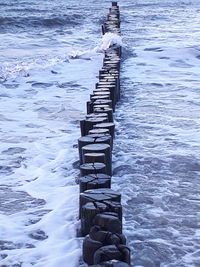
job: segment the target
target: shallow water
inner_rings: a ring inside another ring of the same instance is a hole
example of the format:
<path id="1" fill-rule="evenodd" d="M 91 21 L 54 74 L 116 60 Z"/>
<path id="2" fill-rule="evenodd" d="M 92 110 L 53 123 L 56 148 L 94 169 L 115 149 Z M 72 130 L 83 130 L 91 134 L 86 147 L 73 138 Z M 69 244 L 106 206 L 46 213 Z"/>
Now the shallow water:
<path id="1" fill-rule="evenodd" d="M 94 9 L 89 9 L 86 3 L 78 3 L 62 1 L 55 3 L 51 1 L 46 1 L 38 7 L 38 1 L 27 1 L 1 1 L 0 33 L 0 59 L 1 63 L 0 72 L 0 97 L 1 101 L 0 112 L 0 180 L 0 266 L 65 266 L 67 262 L 69 267 L 77 266 L 81 252 L 80 245 L 76 237 L 76 231 L 78 208 L 78 186 L 75 181 L 79 175 L 79 171 L 76 167 L 78 158 L 77 140 L 80 135 L 79 120 L 85 115 L 85 105 L 97 79 L 97 75 L 102 63 L 102 53 L 95 53 L 101 46 L 101 40 L 99 20 L 103 18 L 99 10 L 99 16 L 94 17 Z"/>
<path id="2" fill-rule="evenodd" d="M 200 163 L 199 156 L 200 146 L 199 142 L 200 138 L 200 86 L 199 72 L 200 36 L 198 26 L 200 4 L 196 1 L 141 1 L 137 1 L 130 6 L 130 2 L 120 3 L 123 16 L 122 31 L 125 36 L 124 41 L 127 45 L 129 52 L 129 57 L 123 62 L 121 79 L 122 91 L 122 97 L 115 116 L 117 127 L 114 154 L 114 188 L 122 191 L 124 206 L 124 230 L 128 238 L 132 253 L 132 266 L 179 266 L 183 267 L 194 266 L 200 266 L 199 212 L 200 204 Z"/>

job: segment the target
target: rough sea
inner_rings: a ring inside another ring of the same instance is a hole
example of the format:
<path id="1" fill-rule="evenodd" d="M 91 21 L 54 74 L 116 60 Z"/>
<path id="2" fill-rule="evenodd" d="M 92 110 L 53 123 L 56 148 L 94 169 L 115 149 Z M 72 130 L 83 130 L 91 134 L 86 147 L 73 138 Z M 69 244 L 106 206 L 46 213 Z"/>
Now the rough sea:
<path id="1" fill-rule="evenodd" d="M 77 139 L 80 135 L 79 120 L 85 116 L 86 110 L 85 104 L 98 79 L 98 72 L 102 65 L 102 49 L 111 41 L 101 37 L 101 24 L 106 17 L 111 2 L 96 0 L 58 0 L 0 0 L 0 176 L 0 267 L 78 267 L 81 254 L 81 239 L 77 238 L 78 216 L 78 199 L 79 189 L 76 182 L 79 176 L 78 163 Z M 113 169 L 112 188 L 121 192 L 124 215 L 124 231 L 131 249 L 132 267 L 200 267 L 200 26 L 200 0 L 119 0 L 123 45 L 123 55 L 121 73 L 121 99 L 115 111 L 116 135 L 113 156 Z"/>

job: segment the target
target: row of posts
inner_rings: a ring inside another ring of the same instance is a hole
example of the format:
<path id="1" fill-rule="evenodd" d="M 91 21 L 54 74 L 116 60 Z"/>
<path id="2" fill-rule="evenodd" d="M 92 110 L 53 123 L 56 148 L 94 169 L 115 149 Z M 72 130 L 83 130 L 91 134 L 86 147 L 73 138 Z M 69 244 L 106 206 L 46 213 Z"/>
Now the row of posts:
<path id="1" fill-rule="evenodd" d="M 111 189 L 112 163 L 112 155 L 113 141 L 115 133 L 115 125 L 113 122 L 113 114 L 117 102 L 120 98 L 120 69 L 121 47 L 112 44 L 105 52 L 102 69 L 99 72 L 99 79 L 92 94 L 90 95 L 90 99 L 87 103 L 87 114 L 84 120 L 80 121 L 81 136 L 78 140 L 80 167 L 81 176 L 79 181 L 80 189 L 80 196 L 79 215 L 81 223 L 80 235 L 84 237 L 82 249 L 83 260 L 88 266 L 95 267 L 126 267 L 130 266 L 130 250 L 126 245 L 126 239 L 122 231 L 122 217 L 121 194 Z M 102 34 L 109 32 L 120 34 L 120 19 L 119 8 L 117 2 L 113 2 L 106 20 L 102 26 Z"/>

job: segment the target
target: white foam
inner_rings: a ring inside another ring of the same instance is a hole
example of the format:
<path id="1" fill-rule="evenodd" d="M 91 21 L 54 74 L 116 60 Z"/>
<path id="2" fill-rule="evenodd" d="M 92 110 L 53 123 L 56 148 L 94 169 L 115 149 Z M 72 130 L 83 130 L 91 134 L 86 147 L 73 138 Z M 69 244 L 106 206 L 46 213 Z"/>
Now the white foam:
<path id="1" fill-rule="evenodd" d="M 114 45 L 121 46 L 123 45 L 122 38 L 121 36 L 115 33 L 107 32 L 109 33 L 105 33 L 102 37 L 102 39 L 100 43 L 95 50 L 100 51 L 98 50 L 103 51 L 107 50 L 110 46 Z"/>
<path id="2" fill-rule="evenodd" d="M 18 84 L 16 88 L 5 89 L 4 85 L 0 85 L 3 92 L 7 93 L 9 97 L 5 97 L 0 108 L 0 113 L 2 117 L 0 137 L 1 141 L 0 152 L 5 151 L 12 147 L 21 147 L 27 149 L 23 152 L 11 155 L 2 154 L 6 165 L 18 161 L 22 162 L 18 168 L 13 168 L 13 172 L 8 176 L 2 174 L 1 183 L 15 191 L 25 191 L 34 199 L 26 205 L 26 196 L 17 203 L 9 214 L 0 214 L 0 234 L 2 240 L 12 242 L 13 249 L 4 249 L 3 253 L 8 257 L 0 259 L 1 265 L 10 265 L 22 262 L 23 266 L 54 267 L 66 266 L 71 267 L 77 266 L 81 253 L 79 241 L 76 237 L 76 227 L 78 223 L 78 209 L 79 189 L 75 181 L 79 175 L 79 169 L 74 169 L 73 165 L 78 159 L 78 152 L 76 146 L 78 137 L 80 136 L 79 121 L 84 115 L 86 111 L 86 103 L 97 79 L 96 75 L 102 64 L 102 55 L 95 53 L 90 61 L 79 59 L 68 62 L 58 62 L 45 68 L 35 67 L 29 71 L 30 77 L 16 77 L 14 82 L 8 80 L 7 85 Z M 43 231 L 42 241 L 30 237 L 39 231 Z M 43 199 L 46 203 L 42 202 L 37 204 L 38 199 Z M 20 209 L 20 201 L 26 206 Z M 57 74 L 51 73 L 53 69 Z M 14 201 L 14 198 L 7 201 Z"/>

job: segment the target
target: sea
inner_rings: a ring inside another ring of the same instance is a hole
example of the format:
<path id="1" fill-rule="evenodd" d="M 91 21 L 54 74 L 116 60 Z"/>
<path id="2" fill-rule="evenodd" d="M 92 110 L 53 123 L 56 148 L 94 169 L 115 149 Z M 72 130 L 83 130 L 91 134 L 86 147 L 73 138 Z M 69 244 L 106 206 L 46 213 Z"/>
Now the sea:
<path id="1" fill-rule="evenodd" d="M 111 1 L 89 0 L 0 0 L 0 179 L 0 267 L 80 267 L 82 238 L 77 237 L 78 221 L 79 188 L 77 183 L 79 175 L 77 140 L 80 136 L 79 121 L 86 115 L 86 103 L 98 79 L 98 72 L 102 65 L 103 51 L 116 37 L 122 41 L 121 84 L 121 98 L 117 105 L 115 114 L 116 134 L 114 142 L 112 188 L 122 193 L 123 210 L 123 231 L 127 238 L 127 243 L 131 250 L 131 267 L 200 267 L 200 14 L 200 0 L 118 0 L 121 13 L 121 37 L 111 36 L 102 36 L 101 25 L 106 18 Z"/>

